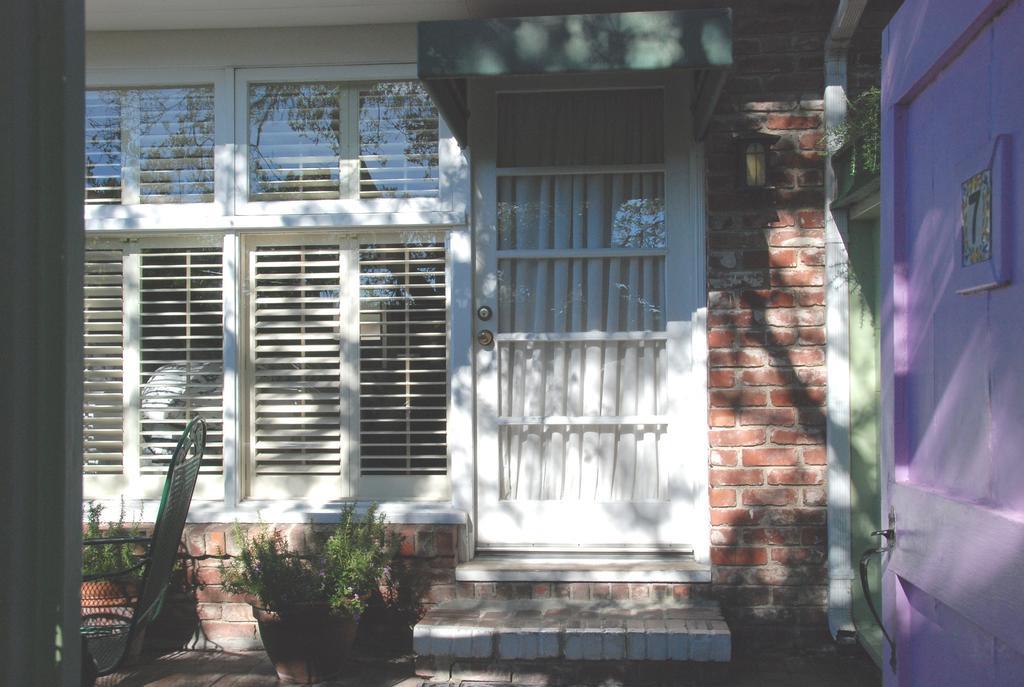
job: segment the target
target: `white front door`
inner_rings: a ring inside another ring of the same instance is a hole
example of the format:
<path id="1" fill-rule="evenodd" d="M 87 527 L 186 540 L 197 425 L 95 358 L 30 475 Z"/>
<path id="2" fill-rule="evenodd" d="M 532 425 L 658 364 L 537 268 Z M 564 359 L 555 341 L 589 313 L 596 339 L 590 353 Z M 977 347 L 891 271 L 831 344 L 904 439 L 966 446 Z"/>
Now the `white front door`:
<path id="1" fill-rule="evenodd" d="M 698 236 L 701 185 L 695 177 L 684 77 L 677 81 L 601 88 L 577 84 L 569 91 L 545 82 L 504 82 L 496 86 L 476 86 L 472 95 L 476 273 L 475 326 L 485 339 L 477 344 L 477 541 L 478 547 L 699 548 L 706 537 L 706 377 L 702 353 L 703 250 Z"/>

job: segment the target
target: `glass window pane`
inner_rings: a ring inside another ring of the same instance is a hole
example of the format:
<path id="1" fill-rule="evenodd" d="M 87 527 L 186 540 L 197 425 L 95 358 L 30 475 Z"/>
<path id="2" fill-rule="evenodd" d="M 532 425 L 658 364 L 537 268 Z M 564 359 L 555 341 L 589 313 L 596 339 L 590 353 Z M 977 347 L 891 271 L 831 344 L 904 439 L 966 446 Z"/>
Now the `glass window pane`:
<path id="1" fill-rule="evenodd" d="M 85 172 L 87 204 L 212 202 L 214 190 L 214 97 L 212 86 L 101 90 L 87 91 L 85 101 Z M 138 171 L 129 175 L 128 167 Z"/>
<path id="2" fill-rule="evenodd" d="M 418 82 L 384 82 L 359 90 L 359 194 L 361 198 L 418 197 L 438 197 L 438 113 L 428 94 Z"/>
<path id="3" fill-rule="evenodd" d="M 341 89 L 338 84 L 320 83 L 250 84 L 248 102 L 249 199 L 255 201 L 337 199 L 341 197 L 339 167 L 341 147 Z"/>
<path id="4" fill-rule="evenodd" d="M 501 94 L 498 98 L 497 155 L 499 167 L 565 166 L 576 165 L 655 164 L 663 162 L 663 99 L 661 89 L 631 90 L 585 91 Z"/>
<path id="5" fill-rule="evenodd" d="M 663 173 L 613 173 L 606 174 L 557 175 L 503 177 L 498 180 L 498 224 L 499 250 L 565 248 L 666 248 Z"/>
<path id="6" fill-rule="evenodd" d="M 214 96 L 212 87 L 185 87 L 164 89 L 148 89 L 131 92 L 138 101 L 139 115 L 139 130 L 137 138 L 139 165 L 139 196 L 142 203 L 212 202 L 214 190 Z"/>
<path id="7" fill-rule="evenodd" d="M 116 204 L 121 202 L 122 135 L 121 130 L 121 92 L 114 90 L 92 90 L 85 93 L 85 204 Z"/>

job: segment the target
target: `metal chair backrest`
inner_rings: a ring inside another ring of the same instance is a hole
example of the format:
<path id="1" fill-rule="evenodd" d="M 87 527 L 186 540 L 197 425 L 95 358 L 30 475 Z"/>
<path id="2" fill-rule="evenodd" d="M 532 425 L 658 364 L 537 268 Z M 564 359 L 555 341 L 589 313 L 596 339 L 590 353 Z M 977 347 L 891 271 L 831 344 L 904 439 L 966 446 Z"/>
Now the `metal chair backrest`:
<path id="1" fill-rule="evenodd" d="M 187 425 L 171 458 L 147 556 L 148 564 L 136 611 L 133 617 L 133 633 L 153 619 L 160 611 L 173 567 L 177 557 L 184 526 L 197 480 L 205 448 L 206 434 L 206 423 L 201 417 L 195 417 Z"/>

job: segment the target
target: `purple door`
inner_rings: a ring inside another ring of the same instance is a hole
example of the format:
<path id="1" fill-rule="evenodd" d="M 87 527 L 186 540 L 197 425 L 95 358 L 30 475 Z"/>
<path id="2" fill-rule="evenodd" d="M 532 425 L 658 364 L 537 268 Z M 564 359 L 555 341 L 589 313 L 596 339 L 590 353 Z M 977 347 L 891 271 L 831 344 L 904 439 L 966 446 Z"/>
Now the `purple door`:
<path id="1" fill-rule="evenodd" d="M 886 685 L 967 686 L 1024 685 L 1024 228 L 1024 0 L 906 0 L 885 33 L 883 71 L 883 452 L 884 474 L 883 523 L 893 514 L 894 548 L 883 558 L 883 619 L 895 645 L 895 669 L 886 666 Z"/>

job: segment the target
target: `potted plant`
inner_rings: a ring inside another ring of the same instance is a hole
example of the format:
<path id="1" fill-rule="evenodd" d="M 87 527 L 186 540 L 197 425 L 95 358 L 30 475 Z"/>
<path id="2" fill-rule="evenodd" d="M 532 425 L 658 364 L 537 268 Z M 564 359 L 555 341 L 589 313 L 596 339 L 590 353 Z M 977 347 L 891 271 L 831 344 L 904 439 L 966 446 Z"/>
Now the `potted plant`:
<path id="1" fill-rule="evenodd" d="M 881 95 L 877 86 L 866 90 L 848 102 L 847 118 L 840 124 L 829 128 L 825 137 L 826 150 L 832 157 L 832 166 L 836 176 L 836 198 L 832 205 L 843 204 L 844 200 L 859 198 L 866 190 L 878 189 L 881 161 L 881 133 L 880 129 Z"/>
<path id="2" fill-rule="evenodd" d="M 106 613 L 119 614 L 120 610 L 131 606 L 133 600 L 138 594 L 138 586 L 141 579 L 141 570 L 132 568 L 138 563 L 135 544 L 125 543 L 110 544 L 96 544 L 83 547 L 82 577 L 96 575 L 110 575 L 123 571 L 127 572 L 102 579 L 83 581 L 81 585 L 82 608 L 85 615 Z M 104 505 L 89 501 L 86 505 L 86 525 L 83 535 L 83 540 L 100 540 L 110 538 L 127 538 L 143 536 L 143 531 L 138 522 L 126 522 L 126 509 L 122 498 L 118 519 L 104 524 L 102 520 Z"/>
<path id="3" fill-rule="evenodd" d="M 389 562 L 383 570 L 379 586 L 373 592 L 368 600 L 359 625 L 359 643 L 370 652 L 391 655 L 405 654 L 412 650 L 413 627 L 423 616 L 425 609 L 422 601 L 430 587 L 432 576 L 421 561 L 400 557 L 398 553 L 402 538 L 394 537 L 391 543 Z"/>
<path id="4" fill-rule="evenodd" d="M 388 537 L 384 518 L 373 505 L 361 519 L 357 517 L 353 506 L 347 506 L 342 513 L 340 522 L 326 539 L 310 553 L 292 550 L 280 532 L 263 525 L 250 537 L 237 526 L 234 535 L 241 551 L 224 570 L 225 588 L 232 592 L 253 596 L 253 615 L 257 622 L 264 647 L 280 679 L 288 682 L 311 683 L 328 679 L 340 672 L 354 642 L 358 620 L 372 591 L 377 587 L 388 558 Z"/>

